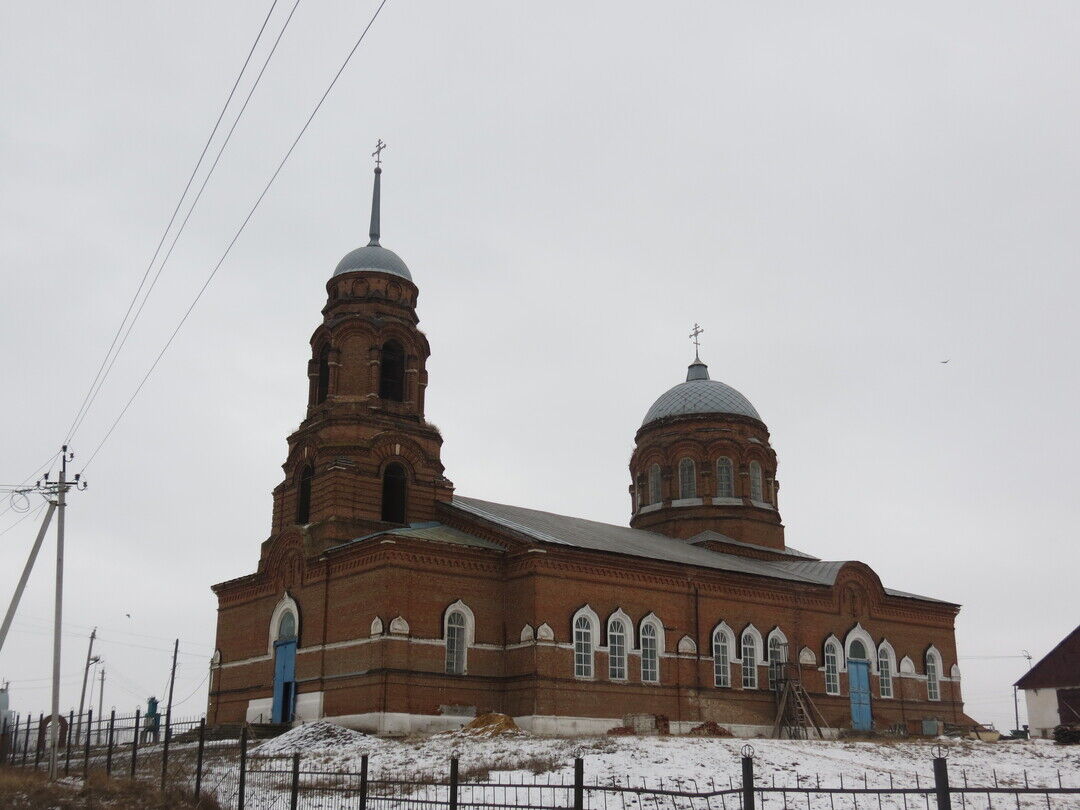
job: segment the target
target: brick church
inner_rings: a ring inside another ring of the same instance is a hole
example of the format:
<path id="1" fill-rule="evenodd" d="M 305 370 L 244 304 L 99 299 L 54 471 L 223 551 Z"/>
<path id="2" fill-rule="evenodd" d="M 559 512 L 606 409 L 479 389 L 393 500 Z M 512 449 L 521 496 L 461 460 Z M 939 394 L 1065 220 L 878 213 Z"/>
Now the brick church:
<path id="1" fill-rule="evenodd" d="M 273 491 L 272 528 L 254 573 L 213 586 L 220 605 L 208 713 L 210 723 L 309 721 L 321 718 L 370 732 L 403 733 L 457 728 L 478 712 L 503 711 L 528 731 L 541 734 L 600 734 L 635 717 L 659 717 L 676 734 L 710 719 L 741 735 L 769 734 L 776 716 L 779 679 L 797 677 L 830 728 L 924 730 L 924 721 L 964 722 L 954 630 L 959 605 L 886 587 L 876 573 L 860 561 L 825 561 L 787 546 L 780 514 L 777 455 L 760 412 L 738 390 L 711 378 L 706 364 L 695 356 L 683 380 L 656 398 L 638 429 L 629 468 L 629 527 L 459 496 L 440 462 L 441 434 L 425 417 L 429 342 L 417 324 L 418 287 L 403 259 L 380 244 L 380 168 L 376 167 L 369 243 L 345 255 L 328 281 L 322 320 L 311 338 L 306 416 L 288 440 L 283 480 Z"/>

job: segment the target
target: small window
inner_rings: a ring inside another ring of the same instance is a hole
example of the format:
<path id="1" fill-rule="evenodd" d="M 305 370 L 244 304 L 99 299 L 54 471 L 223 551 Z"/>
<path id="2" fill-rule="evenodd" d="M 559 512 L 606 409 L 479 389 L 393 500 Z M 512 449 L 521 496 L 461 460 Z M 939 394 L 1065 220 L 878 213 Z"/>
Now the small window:
<path id="1" fill-rule="evenodd" d="M 658 664 L 658 642 L 657 631 L 654 625 L 646 622 L 641 628 L 641 676 L 643 682 L 655 683 L 659 681 Z"/>
<path id="2" fill-rule="evenodd" d="M 399 402 L 404 401 L 405 355 L 403 347 L 395 340 L 390 340 L 383 345 L 381 353 L 379 396 L 384 399 Z"/>
<path id="3" fill-rule="evenodd" d="M 383 479 L 382 507 L 381 520 L 389 522 L 402 524 L 406 523 L 406 475 L 404 467 L 397 463 L 390 463 L 385 469 Z"/>
<path id="4" fill-rule="evenodd" d="M 648 483 L 649 505 L 658 504 L 662 502 L 661 479 L 661 471 L 659 465 L 655 464 L 649 468 L 648 475 Z"/>
<path id="5" fill-rule="evenodd" d="M 298 486 L 297 507 L 296 519 L 298 524 L 305 525 L 310 522 L 310 511 L 313 473 L 313 468 L 309 465 L 302 470 L 300 477 Z"/>
<path id="6" fill-rule="evenodd" d="M 588 617 L 580 616 L 575 620 L 574 629 L 574 650 L 575 676 L 581 678 L 593 678 L 593 655 L 592 624 Z"/>
<path id="7" fill-rule="evenodd" d="M 319 355 L 316 391 L 316 404 L 320 404 L 326 400 L 328 396 L 329 388 L 330 370 L 329 363 L 330 345 L 324 345 Z"/>
<path id="8" fill-rule="evenodd" d="M 716 495 L 719 497 L 734 497 L 734 487 L 733 466 L 732 459 L 725 457 L 720 457 L 717 462 L 717 486 Z"/>
<path id="9" fill-rule="evenodd" d="M 446 635 L 446 674 L 461 675 L 465 674 L 466 634 L 466 623 L 465 616 L 459 611 L 453 611 L 447 616 Z"/>
<path id="10" fill-rule="evenodd" d="M 862 641 L 856 639 L 851 642 L 848 655 L 849 659 L 860 660 L 866 660 L 867 656 L 866 647 Z"/>
<path id="11" fill-rule="evenodd" d="M 769 639 L 768 651 L 769 659 L 769 688 L 773 691 L 777 690 L 783 678 L 783 667 L 786 660 L 786 647 L 779 635 L 772 635 Z"/>
<path id="12" fill-rule="evenodd" d="M 625 680 L 627 675 L 626 632 L 624 622 L 615 618 L 608 624 L 609 674 L 609 678 L 613 680 Z"/>
<path id="13" fill-rule="evenodd" d="M 741 638 L 742 654 L 742 688 L 747 689 L 754 689 L 758 688 L 757 671 L 757 653 L 756 640 L 753 634 L 745 631 Z"/>
<path id="14" fill-rule="evenodd" d="M 683 458 L 679 464 L 680 498 L 686 499 L 696 497 L 696 482 L 695 465 L 693 460 L 689 458 Z"/>
<path id="15" fill-rule="evenodd" d="M 829 641 L 826 645 L 824 653 L 826 692 L 832 695 L 840 695 L 838 659 L 838 651 L 836 642 Z"/>
<path id="16" fill-rule="evenodd" d="M 751 500 L 761 502 L 763 498 L 762 469 L 760 464 L 756 461 L 752 461 L 749 466 L 750 480 L 750 496 Z"/>
<path id="17" fill-rule="evenodd" d="M 927 695 L 929 700 L 934 701 L 940 700 L 940 677 L 939 662 L 936 655 L 932 652 L 927 654 L 925 663 L 927 686 Z"/>
<path id="18" fill-rule="evenodd" d="M 714 686 L 719 687 L 730 687 L 730 653 L 728 637 L 725 633 L 718 629 L 713 635 Z"/>
<path id="19" fill-rule="evenodd" d="M 296 620 L 295 615 L 290 611 L 283 613 L 279 621 L 277 639 L 279 641 L 287 641 L 296 638 Z"/>
<path id="20" fill-rule="evenodd" d="M 885 698 L 893 698 L 891 663 L 890 658 L 887 651 L 883 648 L 879 652 L 878 664 L 880 697 Z"/>

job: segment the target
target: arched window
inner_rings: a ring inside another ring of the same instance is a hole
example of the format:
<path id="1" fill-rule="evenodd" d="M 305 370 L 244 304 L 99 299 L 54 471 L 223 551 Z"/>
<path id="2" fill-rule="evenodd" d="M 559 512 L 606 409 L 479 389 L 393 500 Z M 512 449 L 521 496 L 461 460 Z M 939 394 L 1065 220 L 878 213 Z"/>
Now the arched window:
<path id="1" fill-rule="evenodd" d="M 878 656 L 879 690 L 881 698 L 893 698 L 892 681 L 892 659 L 888 648 L 884 642 L 879 649 Z"/>
<path id="2" fill-rule="evenodd" d="M 734 497 L 734 487 L 733 464 L 731 459 L 727 457 L 722 457 L 717 460 L 716 491 L 717 497 Z"/>
<path id="3" fill-rule="evenodd" d="M 750 496 L 751 500 L 761 502 L 763 498 L 762 469 L 760 463 L 756 461 L 752 461 L 749 466 L 750 482 Z"/>
<path id="4" fill-rule="evenodd" d="M 712 638 L 712 647 L 714 670 L 714 687 L 730 687 L 730 660 L 731 654 L 729 634 L 721 628 L 717 628 L 714 632 Z"/>
<path id="5" fill-rule="evenodd" d="M 643 682 L 655 683 L 659 681 L 658 646 L 658 635 L 655 625 L 650 622 L 643 624 L 640 631 L 641 647 L 641 677 Z"/>
<path id="6" fill-rule="evenodd" d="M 927 696 L 929 700 L 934 701 L 940 700 L 940 678 L 941 672 L 940 659 L 937 654 L 936 650 L 932 649 L 927 652 L 925 662 L 927 689 Z"/>
<path id="7" fill-rule="evenodd" d="M 658 464 L 653 464 L 648 471 L 648 485 L 649 505 L 657 504 L 662 501 L 661 478 L 661 470 Z"/>
<path id="8" fill-rule="evenodd" d="M 783 667 L 787 657 L 787 646 L 785 637 L 776 629 L 770 635 L 768 641 L 769 685 L 770 690 L 776 691 L 783 678 Z"/>
<path id="9" fill-rule="evenodd" d="M 304 467 L 301 473 L 298 486 L 296 522 L 301 525 L 306 525 L 310 520 L 311 491 L 312 489 L 313 469 L 311 465 Z"/>
<path id="10" fill-rule="evenodd" d="M 858 660 L 867 660 L 867 652 L 864 643 L 860 640 L 857 639 L 852 641 L 849 647 L 848 658 Z"/>
<path id="11" fill-rule="evenodd" d="M 574 656 L 575 676 L 582 678 L 593 678 L 593 652 L 592 623 L 587 616 L 581 615 L 574 622 Z"/>
<path id="12" fill-rule="evenodd" d="M 290 611 L 284 612 L 279 620 L 277 638 L 278 641 L 286 641 L 296 638 L 296 620 L 295 615 Z"/>
<path id="13" fill-rule="evenodd" d="M 383 346 L 381 352 L 380 375 L 379 396 L 384 399 L 400 402 L 404 401 L 405 355 L 403 347 L 395 340 L 389 340 Z"/>
<path id="14" fill-rule="evenodd" d="M 390 463 L 385 470 L 383 476 L 382 508 L 381 519 L 388 522 L 397 523 L 406 523 L 406 473 L 404 467 L 397 463 Z"/>
<path id="15" fill-rule="evenodd" d="M 323 402 L 328 398 L 330 371 L 329 362 L 330 346 L 328 343 L 320 351 L 318 363 L 318 370 L 315 402 L 318 404 Z"/>
<path id="16" fill-rule="evenodd" d="M 742 688 L 747 689 L 754 689 L 758 688 L 757 671 L 757 641 L 755 635 L 749 631 L 745 631 L 741 637 L 742 657 Z"/>
<path id="17" fill-rule="evenodd" d="M 626 680 L 627 674 L 626 624 L 620 619 L 611 619 L 608 624 L 609 678 L 613 680 Z"/>
<path id="18" fill-rule="evenodd" d="M 693 460 L 689 458 L 684 458 L 679 463 L 680 498 L 694 498 L 697 496 L 696 489 L 696 484 L 695 465 Z"/>
<path id="19" fill-rule="evenodd" d="M 831 640 L 826 643 L 824 652 L 826 693 L 836 695 L 840 694 L 839 677 L 839 646 L 837 642 Z"/>
<path id="20" fill-rule="evenodd" d="M 465 674 L 467 640 L 466 635 L 466 618 L 461 611 L 454 610 L 447 615 L 445 636 L 446 650 L 445 670 L 447 674 L 458 675 Z"/>

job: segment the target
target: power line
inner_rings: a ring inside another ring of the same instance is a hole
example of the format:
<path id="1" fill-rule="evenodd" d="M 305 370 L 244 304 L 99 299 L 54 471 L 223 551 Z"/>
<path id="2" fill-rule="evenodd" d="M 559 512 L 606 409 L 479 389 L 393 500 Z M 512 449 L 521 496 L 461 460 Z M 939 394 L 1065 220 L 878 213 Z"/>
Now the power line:
<path id="1" fill-rule="evenodd" d="M 47 505 L 47 503 L 42 503 L 37 509 L 26 513 L 12 524 L 0 532 L 0 537 L 13 529 L 18 525 L 29 518 L 38 516 Z"/>
<path id="2" fill-rule="evenodd" d="M 206 154 L 258 44 L 277 4 L 278 0 L 272 0 L 271 5 L 239 72 L 182 192 L 141 279 L 137 289 L 131 300 L 106 353 L 68 430 L 65 444 L 69 444 L 105 380 L 102 374 L 107 375 L 106 365 L 109 361 L 119 337 L 155 263 L 163 245 Z"/>
<path id="3" fill-rule="evenodd" d="M 224 262 L 305 133 L 321 107 L 361 44 L 388 0 L 381 0 L 373 15 L 354 44 L 280 162 L 227 246 L 221 257 L 212 269 L 204 283 L 137 387 L 90 456 L 81 469 L 84 473 L 110 437 L 152 374 Z"/>

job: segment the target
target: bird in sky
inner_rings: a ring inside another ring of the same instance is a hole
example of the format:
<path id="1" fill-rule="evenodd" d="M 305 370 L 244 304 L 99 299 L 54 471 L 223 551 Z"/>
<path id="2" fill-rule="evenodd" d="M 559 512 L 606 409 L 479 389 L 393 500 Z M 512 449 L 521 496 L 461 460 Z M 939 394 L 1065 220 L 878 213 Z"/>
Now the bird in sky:
<path id="1" fill-rule="evenodd" d="M 942 364 L 946 364 L 950 362 L 951 358 L 946 360 L 938 361 Z"/>

